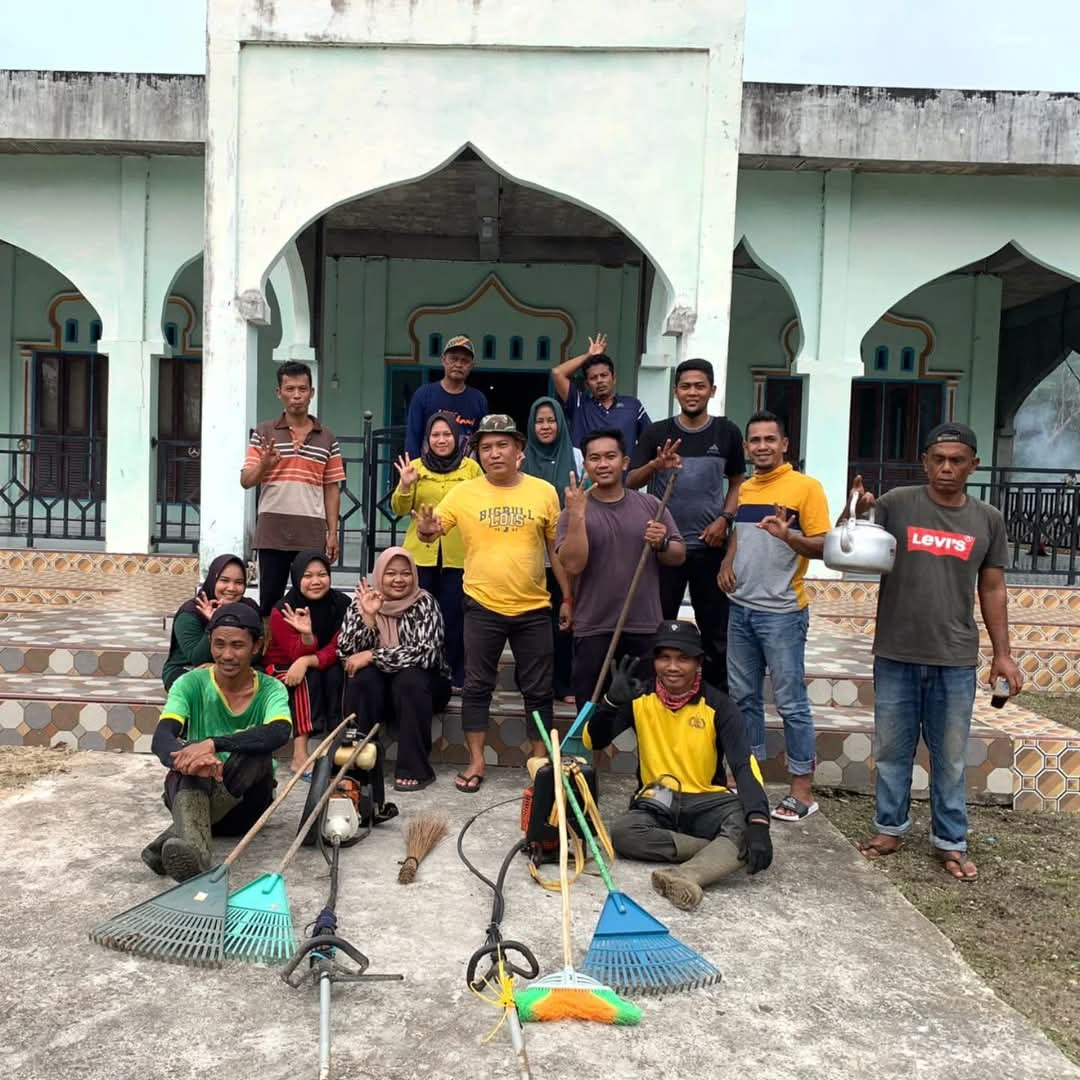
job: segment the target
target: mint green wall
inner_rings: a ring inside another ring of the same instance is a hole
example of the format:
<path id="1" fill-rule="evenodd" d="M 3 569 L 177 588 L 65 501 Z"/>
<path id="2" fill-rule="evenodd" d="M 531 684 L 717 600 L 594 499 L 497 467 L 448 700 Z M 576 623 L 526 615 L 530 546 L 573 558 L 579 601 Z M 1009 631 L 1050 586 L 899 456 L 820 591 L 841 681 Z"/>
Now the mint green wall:
<path id="1" fill-rule="evenodd" d="M 524 305 L 565 310 L 574 322 L 575 334 L 567 355 L 586 350 L 589 335 L 603 330 L 608 336 L 608 352 L 616 361 L 619 390 L 632 394 L 635 389 L 639 276 L 639 268 L 552 264 L 498 264 L 368 258 L 343 258 L 327 262 L 322 355 L 320 361 L 323 418 L 340 434 L 359 434 L 364 410 L 372 411 L 377 425 L 385 418 L 385 358 L 412 354 L 407 322 L 413 310 L 424 305 L 447 305 L 462 301 L 494 271 L 511 294 Z M 477 366 L 542 371 L 559 360 L 554 354 L 550 364 L 540 364 L 529 352 L 518 365 L 506 359 L 508 338 L 519 330 L 521 317 L 503 307 L 501 316 L 483 330 L 499 339 L 499 355 L 494 363 L 478 359 Z M 260 377 L 259 401 L 263 402 L 265 377 Z M 339 388 L 330 390 L 330 380 L 336 372 Z M 453 333 L 454 316 L 447 319 L 447 334 Z"/>

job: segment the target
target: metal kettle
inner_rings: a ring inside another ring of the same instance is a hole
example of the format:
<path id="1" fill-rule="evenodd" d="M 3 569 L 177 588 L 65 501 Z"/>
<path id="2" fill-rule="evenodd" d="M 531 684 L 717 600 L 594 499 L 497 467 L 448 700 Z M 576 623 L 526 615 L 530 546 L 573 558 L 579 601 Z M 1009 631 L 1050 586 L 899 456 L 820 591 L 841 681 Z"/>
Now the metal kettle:
<path id="1" fill-rule="evenodd" d="M 885 529 L 874 522 L 874 513 L 872 508 L 867 519 L 861 521 L 855 517 L 859 494 L 852 493 L 848 519 L 841 525 L 830 530 L 825 537 L 823 560 L 828 568 L 839 571 L 872 574 L 884 574 L 892 571 L 896 553 L 896 539 Z"/>

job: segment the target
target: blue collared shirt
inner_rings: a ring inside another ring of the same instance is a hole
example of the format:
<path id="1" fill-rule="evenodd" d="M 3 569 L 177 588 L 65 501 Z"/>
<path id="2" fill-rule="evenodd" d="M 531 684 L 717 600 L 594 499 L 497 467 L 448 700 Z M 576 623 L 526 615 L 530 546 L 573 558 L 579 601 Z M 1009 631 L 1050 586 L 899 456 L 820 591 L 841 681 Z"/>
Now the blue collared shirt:
<path id="1" fill-rule="evenodd" d="M 627 455 L 632 456 L 638 439 L 642 431 L 650 424 L 650 420 L 641 402 L 635 396 L 616 394 L 610 408 L 605 408 L 589 394 L 572 385 L 564 404 L 564 410 L 571 427 L 571 439 L 575 447 L 580 447 L 583 437 L 593 431 L 608 428 L 615 428 L 621 431 L 625 439 Z"/>

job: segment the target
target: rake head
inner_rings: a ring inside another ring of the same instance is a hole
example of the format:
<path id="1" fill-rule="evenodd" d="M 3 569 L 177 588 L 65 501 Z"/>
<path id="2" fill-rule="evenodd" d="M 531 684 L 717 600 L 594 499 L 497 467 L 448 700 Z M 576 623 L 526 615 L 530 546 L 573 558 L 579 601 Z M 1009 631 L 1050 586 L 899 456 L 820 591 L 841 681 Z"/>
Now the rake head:
<path id="1" fill-rule="evenodd" d="M 659 995 L 687 991 L 707 986 L 720 980 L 721 974 L 714 965 L 674 937 L 662 923 L 623 893 L 611 893 L 607 898 L 583 964 L 583 971 L 624 995 Z"/>
<path id="2" fill-rule="evenodd" d="M 280 963 L 288 959 L 297 948 L 284 880 L 280 874 L 265 874 L 228 896 L 224 935 L 224 956 L 251 962 Z"/>
<path id="3" fill-rule="evenodd" d="M 185 882 L 106 921 L 91 930 L 89 936 L 92 941 L 105 947 L 157 960 L 200 967 L 218 967 L 222 965 L 226 906 L 228 891 L 228 869 L 220 866 Z"/>

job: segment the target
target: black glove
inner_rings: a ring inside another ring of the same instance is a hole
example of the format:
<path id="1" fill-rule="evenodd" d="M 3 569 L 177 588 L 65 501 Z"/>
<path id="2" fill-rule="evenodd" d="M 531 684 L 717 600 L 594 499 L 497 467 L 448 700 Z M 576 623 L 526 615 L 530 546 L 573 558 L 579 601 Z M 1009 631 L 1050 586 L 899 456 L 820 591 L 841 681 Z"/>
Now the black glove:
<path id="1" fill-rule="evenodd" d="M 614 667 L 610 684 L 604 696 L 609 705 L 617 709 L 631 702 L 643 692 L 644 684 L 639 680 L 633 677 L 633 673 L 637 666 L 639 658 L 627 655 L 623 657 Z"/>
<path id="2" fill-rule="evenodd" d="M 746 844 L 748 871 L 751 876 L 769 867 L 773 857 L 773 849 L 770 834 L 769 825 L 763 822 L 750 821 L 746 827 Z"/>

